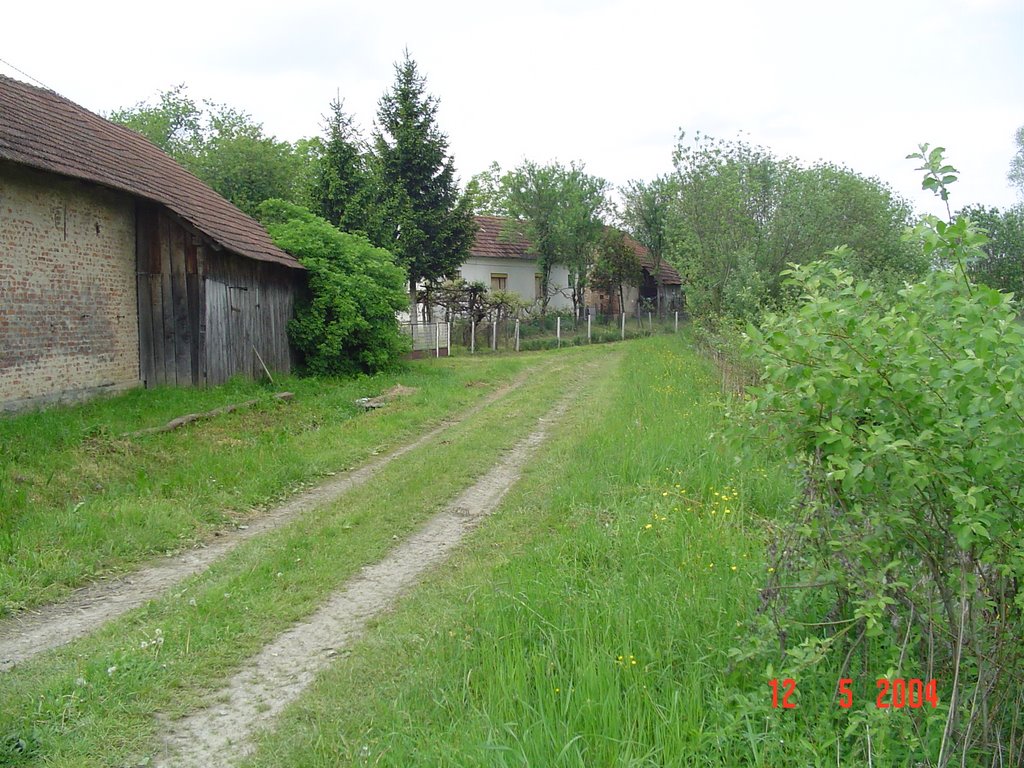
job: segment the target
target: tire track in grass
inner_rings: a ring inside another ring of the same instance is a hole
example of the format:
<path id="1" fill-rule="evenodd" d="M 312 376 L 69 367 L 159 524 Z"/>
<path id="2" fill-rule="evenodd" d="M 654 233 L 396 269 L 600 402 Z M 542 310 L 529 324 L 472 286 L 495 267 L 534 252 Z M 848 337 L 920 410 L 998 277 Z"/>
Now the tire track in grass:
<path id="1" fill-rule="evenodd" d="M 255 734 L 278 716 L 283 709 L 297 698 L 340 649 L 357 639 L 371 619 L 389 609 L 401 595 L 413 587 L 425 572 L 441 564 L 458 544 L 485 517 L 494 511 L 541 443 L 547 438 L 550 428 L 568 408 L 587 378 L 581 374 L 571 388 L 538 422 L 537 426 L 514 446 L 478 480 L 381 561 L 363 568 L 344 588 L 332 594 L 318 611 L 286 632 L 258 653 L 225 687 L 211 696 L 213 704 L 167 726 L 163 750 L 154 763 L 158 768 L 227 768 L 253 750 Z"/>
<path id="2" fill-rule="evenodd" d="M 67 599 L 0 622 L 0 674 L 43 652 L 71 642 L 95 630 L 107 622 L 157 597 L 180 581 L 199 573 L 246 541 L 279 528 L 312 509 L 333 502 L 349 491 L 363 485 L 394 460 L 426 445 L 450 428 L 470 418 L 522 386 L 535 371 L 530 370 L 519 375 L 464 412 L 443 421 L 417 438 L 353 470 L 339 475 L 269 510 L 243 527 L 223 532 L 215 539 L 185 553 L 158 559 L 151 564 L 115 580 L 93 584 L 78 590 Z"/>

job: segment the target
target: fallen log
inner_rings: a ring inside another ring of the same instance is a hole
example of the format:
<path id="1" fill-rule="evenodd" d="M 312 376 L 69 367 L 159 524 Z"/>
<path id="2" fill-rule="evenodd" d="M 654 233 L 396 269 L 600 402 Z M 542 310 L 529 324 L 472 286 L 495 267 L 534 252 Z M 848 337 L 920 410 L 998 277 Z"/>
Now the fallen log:
<path id="1" fill-rule="evenodd" d="M 206 412 L 189 414 L 173 419 L 163 425 L 123 434 L 122 437 L 132 437 L 169 432 L 191 423 L 212 418 L 246 408 L 252 407 L 259 403 L 262 399 L 253 399 L 241 403 L 226 405 Z M 272 399 L 287 401 L 293 399 L 295 393 L 289 392 L 275 393 Z"/>

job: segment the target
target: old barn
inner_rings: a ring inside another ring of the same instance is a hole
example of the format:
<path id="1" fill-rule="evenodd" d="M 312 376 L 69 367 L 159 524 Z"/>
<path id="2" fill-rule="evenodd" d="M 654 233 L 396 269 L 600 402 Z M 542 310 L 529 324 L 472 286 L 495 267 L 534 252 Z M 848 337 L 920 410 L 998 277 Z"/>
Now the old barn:
<path id="1" fill-rule="evenodd" d="M 256 375 L 264 368 L 288 372 L 292 362 L 286 331 L 297 293 L 303 290 L 306 274 L 297 260 L 273 244 L 264 229 L 141 136 L 96 115 L 53 92 L 0 76 L 0 409 L 8 410 L 138 386 L 219 384 L 235 374 Z"/>

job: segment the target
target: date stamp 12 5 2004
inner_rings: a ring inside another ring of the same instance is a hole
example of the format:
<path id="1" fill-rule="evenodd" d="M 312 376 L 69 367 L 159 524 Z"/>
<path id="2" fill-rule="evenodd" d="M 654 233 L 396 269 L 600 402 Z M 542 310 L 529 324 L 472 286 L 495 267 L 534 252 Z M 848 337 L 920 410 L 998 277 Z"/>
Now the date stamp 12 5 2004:
<path id="1" fill-rule="evenodd" d="M 938 686 L 936 679 L 926 681 L 916 678 L 877 678 L 875 704 L 879 709 L 916 709 L 928 706 L 937 707 L 939 703 Z M 771 690 L 773 708 L 794 709 L 798 706 L 796 681 L 792 678 L 777 679 L 773 678 L 767 682 Z M 855 698 L 852 678 L 840 678 L 836 686 L 836 702 L 839 707 L 848 709 L 853 706 Z"/>

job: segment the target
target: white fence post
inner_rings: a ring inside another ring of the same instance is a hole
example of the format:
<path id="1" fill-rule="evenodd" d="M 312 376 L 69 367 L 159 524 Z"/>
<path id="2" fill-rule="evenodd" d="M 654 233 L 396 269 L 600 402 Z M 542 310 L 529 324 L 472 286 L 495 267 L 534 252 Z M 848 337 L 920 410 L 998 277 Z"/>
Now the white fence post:
<path id="1" fill-rule="evenodd" d="M 560 316 L 556 318 L 556 329 L 557 347 L 560 348 L 561 342 L 561 318 Z"/>
<path id="2" fill-rule="evenodd" d="M 496 317 L 492 324 L 492 350 L 496 352 L 497 350 L 497 329 L 498 321 Z"/>
<path id="3" fill-rule="evenodd" d="M 649 331 L 653 332 L 652 314 L 649 310 L 648 315 L 649 327 Z"/>
<path id="4" fill-rule="evenodd" d="M 518 352 L 520 351 L 520 321 L 517 317 L 515 324 L 515 351 Z"/>
<path id="5" fill-rule="evenodd" d="M 475 354 L 475 317 L 471 321 L 471 354 Z"/>
<path id="6" fill-rule="evenodd" d="M 588 313 L 587 320 L 587 336 L 588 344 L 591 343 L 591 330 L 592 316 Z"/>
<path id="7" fill-rule="evenodd" d="M 626 314 L 627 313 L 623 312 L 621 316 L 621 337 L 624 341 L 625 337 Z"/>
<path id="8" fill-rule="evenodd" d="M 439 337 L 440 323 L 435 323 L 435 357 L 439 358 L 440 356 L 439 352 L 440 348 L 440 339 Z"/>
<path id="9" fill-rule="evenodd" d="M 449 320 L 446 324 L 446 356 L 451 356 L 451 323 Z"/>
<path id="10" fill-rule="evenodd" d="M 675 315 L 674 330 L 677 334 L 678 330 L 678 315 L 679 315 L 678 311 L 675 311 Z"/>

